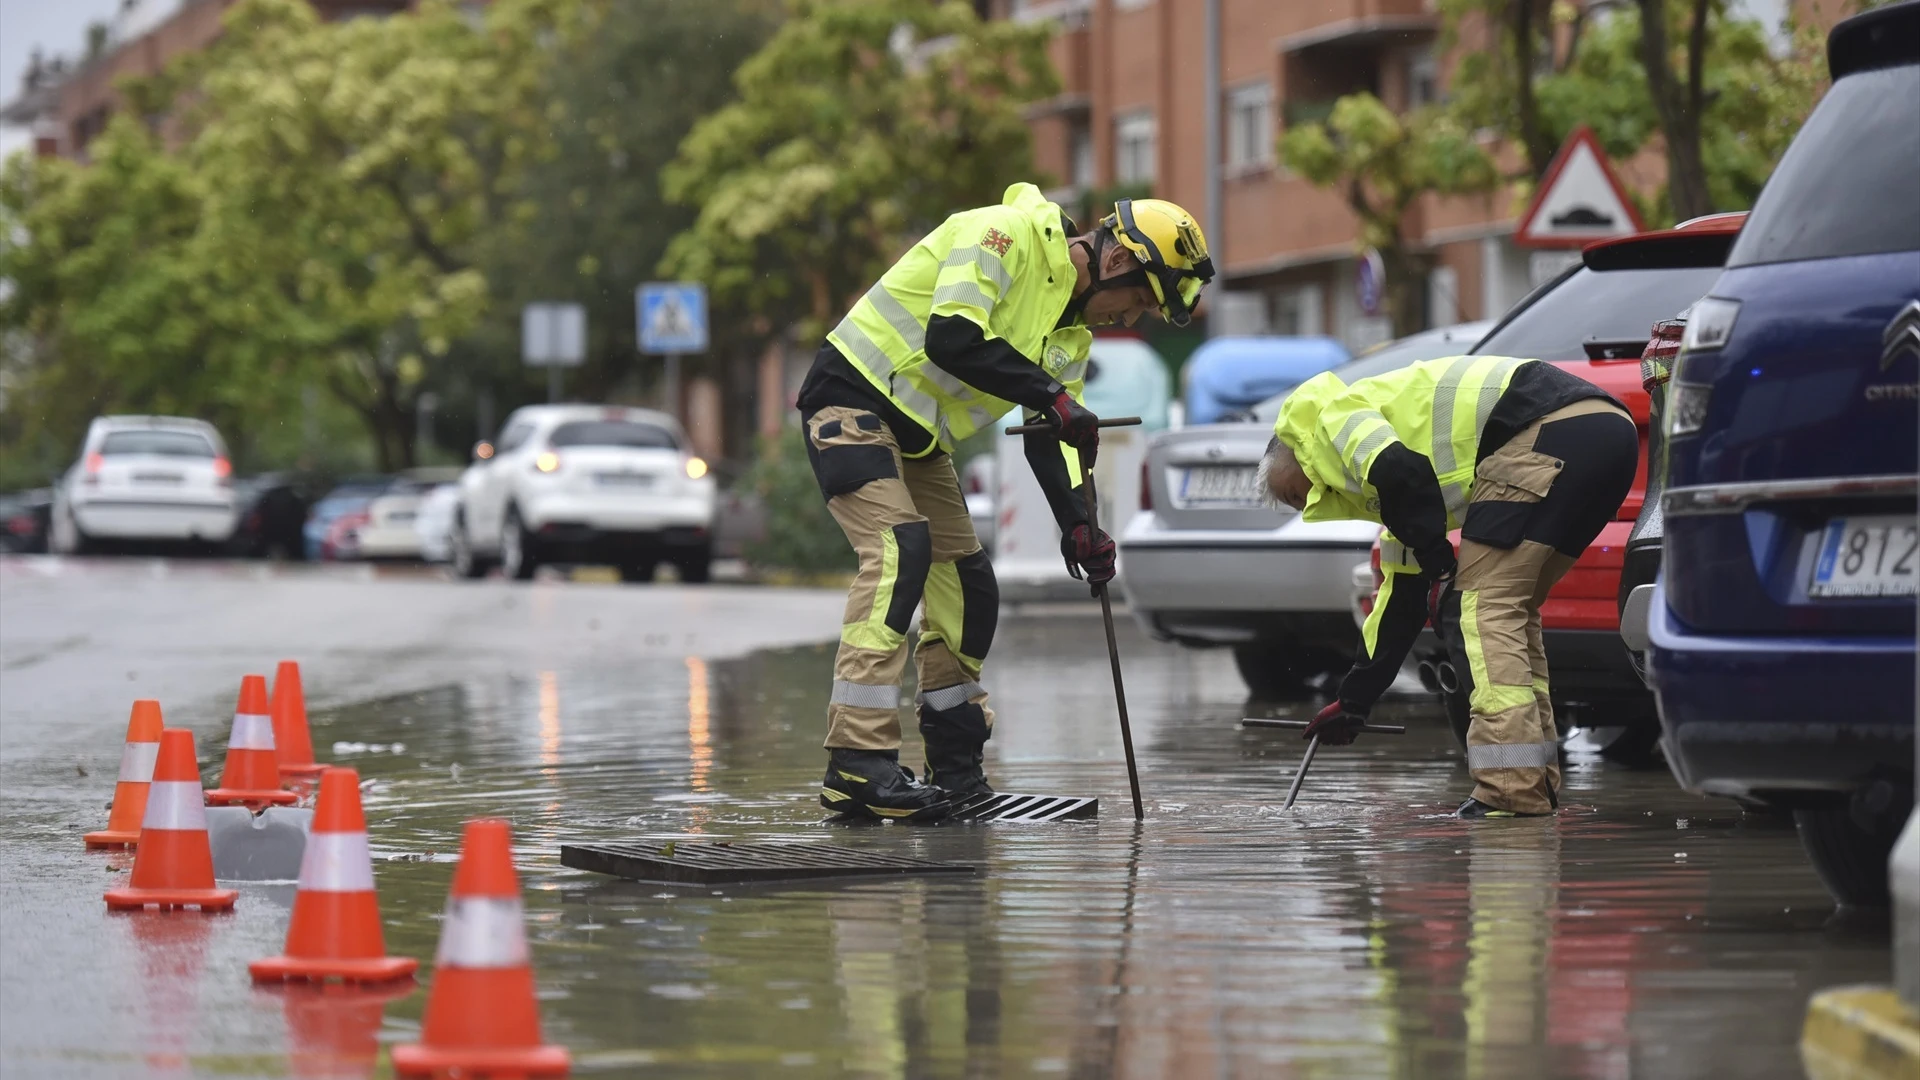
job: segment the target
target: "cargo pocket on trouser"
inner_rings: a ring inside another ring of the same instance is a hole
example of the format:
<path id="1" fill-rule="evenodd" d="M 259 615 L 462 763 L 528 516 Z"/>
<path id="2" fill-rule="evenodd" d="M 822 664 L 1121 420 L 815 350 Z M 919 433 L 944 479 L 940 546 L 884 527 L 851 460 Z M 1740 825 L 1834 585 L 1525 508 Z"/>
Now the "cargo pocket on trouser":
<path id="1" fill-rule="evenodd" d="M 1525 535 L 1528 523 L 1536 508 L 1547 496 L 1565 463 L 1560 459 L 1530 450 L 1514 450 L 1509 447 L 1497 451 L 1479 464 L 1475 471 L 1474 489 L 1462 525 L 1462 538 L 1502 549 L 1510 549 L 1518 545 Z"/>
<path id="2" fill-rule="evenodd" d="M 809 460 L 824 496 L 829 499 L 852 492 L 875 480 L 899 478 L 900 462 L 897 446 L 878 415 L 854 408 L 834 406 L 822 409 L 805 419 Z"/>
<path id="3" fill-rule="evenodd" d="M 1476 783 L 1474 798 L 1493 807 L 1525 813 L 1546 813 L 1554 808 L 1553 785 L 1558 749 L 1543 696 L 1544 672 L 1535 670 L 1532 602 L 1541 576 L 1554 552 L 1541 544 L 1526 542 L 1506 551 L 1467 541 L 1463 545 L 1457 604 L 1449 629 L 1458 657 L 1468 668 L 1470 723 L 1467 736 L 1467 763 Z"/>

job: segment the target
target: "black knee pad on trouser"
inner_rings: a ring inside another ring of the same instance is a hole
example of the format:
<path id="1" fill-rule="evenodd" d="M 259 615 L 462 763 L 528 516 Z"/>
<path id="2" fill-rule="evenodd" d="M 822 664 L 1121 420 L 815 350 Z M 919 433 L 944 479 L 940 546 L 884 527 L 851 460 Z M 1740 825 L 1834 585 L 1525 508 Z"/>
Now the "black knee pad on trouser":
<path id="1" fill-rule="evenodd" d="M 983 548 L 955 561 L 955 565 L 963 600 L 962 622 L 960 640 L 952 644 L 958 653 L 977 662 L 987 657 L 996 632 L 999 603 L 997 580 L 990 560 Z"/>
<path id="2" fill-rule="evenodd" d="M 1542 424 L 1533 447 L 1533 452 L 1560 460 L 1563 464 L 1543 499 L 1535 503 L 1475 502 L 1469 506 L 1462 530 L 1462 538 L 1507 550 L 1526 540 L 1543 544 L 1577 558 L 1612 518 L 1628 493 L 1640 461 L 1638 431 L 1626 414 L 1609 411 L 1584 414 Z"/>
<path id="3" fill-rule="evenodd" d="M 896 566 L 891 597 L 885 616 L 886 626 L 900 633 L 907 633 L 913 613 L 920 604 L 931 565 L 932 544 L 930 527 L 926 521 L 912 521 L 893 526 L 891 530 L 896 546 Z"/>

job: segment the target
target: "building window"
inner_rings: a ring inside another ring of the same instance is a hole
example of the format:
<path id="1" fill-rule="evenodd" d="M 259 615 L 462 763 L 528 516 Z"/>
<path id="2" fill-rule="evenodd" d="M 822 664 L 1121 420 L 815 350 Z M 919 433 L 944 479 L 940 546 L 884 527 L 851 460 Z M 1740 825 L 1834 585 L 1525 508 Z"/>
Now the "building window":
<path id="1" fill-rule="evenodd" d="M 1095 184 L 1095 151 L 1090 127 L 1085 118 L 1072 120 L 1069 130 L 1069 183 L 1083 190 Z"/>
<path id="2" fill-rule="evenodd" d="M 1273 160 L 1275 136 L 1272 119 L 1272 84 L 1263 82 L 1234 89 L 1227 94 L 1226 111 L 1227 128 L 1226 164 L 1232 170 L 1249 170 L 1269 166 Z"/>
<path id="3" fill-rule="evenodd" d="M 1116 117 L 1115 123 L 1115 155 L 1114 172 L 1116 182 L 1124 184 L 1151 184 L 1155 178 L 1156 141 L 1157 127 L 1153 113 L 1144 111 Z"/>
<path id="4" fill-rule="evenodd" d="M 1423 49 L 1410 55 L 1407 60 L 1406 80 L 1408 101 L 1407 106 L 1411 109 L 1439 103 L 1441 99 L 1438 62 L 1432 51 Z"/>
<path id="5" fill-rule="evenodd" d="M 1141 9 L 1149 5 L 1153 0 L 1114 0 L 1114 5 L 1116 9 L 1121 11 Z"/>

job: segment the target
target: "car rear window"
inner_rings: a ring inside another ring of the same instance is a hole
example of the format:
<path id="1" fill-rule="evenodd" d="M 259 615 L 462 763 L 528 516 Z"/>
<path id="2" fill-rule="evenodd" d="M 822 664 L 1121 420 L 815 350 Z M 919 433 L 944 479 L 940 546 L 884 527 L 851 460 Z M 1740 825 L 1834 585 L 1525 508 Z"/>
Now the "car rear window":
<path id="1" fill-rule="evenodd" d="M 1649 339 L 1654 323 L 1672 318 L 1707 294 L 1721 272 L 1719 265 L 1675 268 L 1596 271 L 1583 267 L 1520 311 L 1474 348 L 1474 353 L 1549 360 L 1586 360 L 1585 342 L 1589 340 L 1616 342 Z"/>
<path id="2" fill-rule="evenodd" d="M 656 425 L 624 421 L 577 421 L 563 424 L 555 429 L 549 441 L 552 447 L 584 447 L 588 446 L 677 449 L 677 445 L 672 434 L 667 430 Z"/>
<path id="3" fill-rule="evenodd" d="M 215 448 L 204 436 L 190 432 L 150 430 L 146 431 L 124 431 L 108 433 L 98 450 L 103 456 L 126 455 L 155 455 L 181 457 L 211 458 L 216 456 Z"/>
<path id="4" fill-rule="evenodd" d="M 1916 163 L 1920 163 L 1920 121 L 1916 121 L 1915 102 L 1920 100 L 1920 65 L 1859 72 L 1839 80 L 1812 114 L 1766 184 L 1729 257 L 1729 267 L 1920 249 L 1920 198 L 1915 194 Z"/>

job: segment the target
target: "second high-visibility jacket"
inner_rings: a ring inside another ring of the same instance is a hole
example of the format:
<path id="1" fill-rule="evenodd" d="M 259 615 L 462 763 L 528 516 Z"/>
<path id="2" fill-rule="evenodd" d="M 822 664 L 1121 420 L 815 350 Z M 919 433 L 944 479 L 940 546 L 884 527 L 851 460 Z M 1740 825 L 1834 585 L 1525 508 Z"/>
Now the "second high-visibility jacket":
<path id="1" fill-rule="evenodd" d="M 1380 539 L 1383 584 L 1363 628 L 1360 652 L 1339 696 L 1348 708 L 1363 714 L 1391 683 L 1426 618 L 1426 591 L 1441 563 L 1450 565 L 1454 554 L 1446 533 L 1463 525 L 1480 460 L 1534 420 L 1582 398 L 1607 396 L 1600 388 L 1545 361 L 1497 356 L 1460 356 L 1420 362 L 1347 385 L 1331 372 L 1318 375 L 1297 387 L 1282 404 L 1274 434 L 1292 450 L 1313 485 L 1302 515 L 1305 520 L 1369 520 L 1388 526 Z"/>
<path id="2" fill-rule="evenodd" d="M 1000 205 L 955 213 L 896 262 L 827 336 L 830 341 L 881 394 L 934 438 L 924 452 L 951 451 L 956 442 L 992 425 L 1018 404 L 1037 412 L 1062 388 L 1079 400 L 1085 379 L 1092 333 L 1083 325 L 1057 326 L 1072 294 L 1076 274 L 1068 254 L 1066 226 L 1061 210 L 1027 182 L 1009 186 Z M 928 357 L 929 326 L 935 319 L 963 318 L 986 343 L 1002 342 L 1034 368 L 989 389 L 965 381 Z M 1020 394 L 1014 399 L 994 395 L 991 389 Z M 1076 472 L 1069 448 L 1069 473 Z"/>

